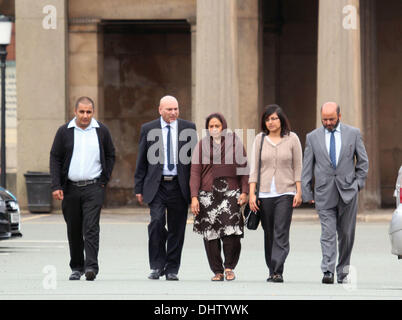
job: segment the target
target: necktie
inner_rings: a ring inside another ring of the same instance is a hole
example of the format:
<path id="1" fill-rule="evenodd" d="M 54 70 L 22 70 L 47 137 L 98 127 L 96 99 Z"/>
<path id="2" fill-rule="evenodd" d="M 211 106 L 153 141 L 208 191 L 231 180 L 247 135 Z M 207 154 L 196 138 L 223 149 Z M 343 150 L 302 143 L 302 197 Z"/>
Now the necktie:
<path id="1" fill-rule="evenodd" d="M 330 145 L 330 149 L 329 153 L 330 159 L 335 170 L 336 168 L 336 151 L 335 142 L 335 138 L 334 134 L 335 130 L 333 131 L 331 131 Z"/>
<path id="2" fill-rule="evenodd" d="M 168 170 L 171 171 L 174 169 L 174 165 L 172 161 L 173 156 L 172 151 L 172 146 L 171 133 L 171 129 L 170 125 L 165 126 L 168 128 L 167 143 L 167 156 L 168 166 Z"/>

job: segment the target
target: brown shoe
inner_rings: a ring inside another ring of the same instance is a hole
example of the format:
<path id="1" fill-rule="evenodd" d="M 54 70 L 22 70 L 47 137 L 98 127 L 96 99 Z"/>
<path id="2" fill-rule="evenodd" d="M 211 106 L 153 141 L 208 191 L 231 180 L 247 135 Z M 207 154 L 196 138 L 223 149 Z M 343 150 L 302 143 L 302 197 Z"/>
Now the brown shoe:
<path id="1" fill-rule="evenodd" d="M 225 278 L 227 281 L 231 281 L 235 280 L 235 275 L 232 269 L 226 269 L 225 272 Z"/>
<path id="2" fill-rule="evenodd" d="M 224 275 L 221 273 L 216 273 L 214 277 L 210 279 L 212 280 L 210 281 L 223 281 L 224 279 Z"/>

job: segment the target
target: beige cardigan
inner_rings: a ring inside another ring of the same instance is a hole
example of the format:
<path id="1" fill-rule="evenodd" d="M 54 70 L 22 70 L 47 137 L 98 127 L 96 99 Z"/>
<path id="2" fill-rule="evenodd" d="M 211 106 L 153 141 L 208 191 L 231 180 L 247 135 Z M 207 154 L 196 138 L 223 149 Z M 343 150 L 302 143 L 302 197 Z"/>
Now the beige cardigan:
<path id="1" fill-rule="evenodd" d="M 302 149 L 300 141 L 297 135 L 293 131 L 289 135 L 285 135 L 279 143 L 275 146 L 269 142 L 266 137 L 264 142 L 261 155 L 262 158 L 261 165 L 260 192 L 270 192 L 272 179 L 275 175 L 275 185 L 277 193 L 296 192 L 296 181 L 301 181 L 302 161 Z M 257 181 L 258 160 L 262 133 L 261 133 L 256 136 L 254 141 L 249 179 L 249 183 L 256 183 Z"/>

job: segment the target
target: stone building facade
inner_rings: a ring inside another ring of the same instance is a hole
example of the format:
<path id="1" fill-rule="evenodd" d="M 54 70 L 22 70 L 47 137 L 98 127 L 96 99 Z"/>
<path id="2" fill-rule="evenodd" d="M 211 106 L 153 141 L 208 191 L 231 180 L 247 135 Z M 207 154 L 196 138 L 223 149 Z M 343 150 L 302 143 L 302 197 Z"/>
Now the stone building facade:
<path id="1" fill-rule="evenodd" d="M 293 130 L 298 134 L 304 147 L 305 134 L 320 125 L 320 107 L 324 101 L 337 101 L 341 107 L 343 121 L 361 128 L 370 160 L 370 172 L 365 190 L 361 195 L 361 208 L 366 209 L 395 204 L 392 196 L 396 175 L 402 162 L 402 89 L 402 45 L 400 38 L 402 27 L 402 1 L 387 0 L 386 4 L 378 0 L 82 0 L 15 0 L 11 13 L 15 15 L 18 104 L 17 194 L 22 206 L 26 208 L 26 192 L 23 174 L 27 171 L 48 171 L 50 147 L 57 128 L 72 117 L 74 101 L 81 95 L 91 96 L 96 102 L 95 117 L 110 127 L 116 145 L 117 161 L 107 193 L 107 205 L 134 205 L 133 186 L 140 124 L 157 117 L 159 98 L 168 93 L 179 99 L 181 117 L 195 121 L 199 129 L 203 128 L 205 116 L 216 110 L 225 115 L 231 128 L 259 130 L 259 117 L 265 105 L 275 103 L 281 105 L 289 117 Z"/>

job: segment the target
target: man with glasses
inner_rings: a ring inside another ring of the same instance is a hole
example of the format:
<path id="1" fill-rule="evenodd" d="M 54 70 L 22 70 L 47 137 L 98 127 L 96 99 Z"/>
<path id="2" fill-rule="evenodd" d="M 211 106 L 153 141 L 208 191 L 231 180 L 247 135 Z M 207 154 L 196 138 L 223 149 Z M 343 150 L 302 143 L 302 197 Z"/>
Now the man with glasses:
<path id="1" fill-rule="evenodd" d="M 340 107 L 334 102 L 327 102 L 321 108 L 321 118 L 323 126 L 307 134 L 304 155 L 302 175 L 302 196 L 304 202 L 315 203 L 321 223 L 321 240 L 322 258 L 321 269 L 324 274 L 322 283 L 330 284 L 334 283 L 334 274 L 336 270 L 338 283 L 343 283 L 348 274 L 352 249 L 354 240 L 358 202 L 358 193 L 364 186 L 368 171 L 368 158 L 359 129 L 339 122 L 341 118 Z M 339 259 L 335 269 L 337 250 L 337 233 L 338 237 Z M 312 186 L 313 175 L 315 180 L 313 193 Z"/>

